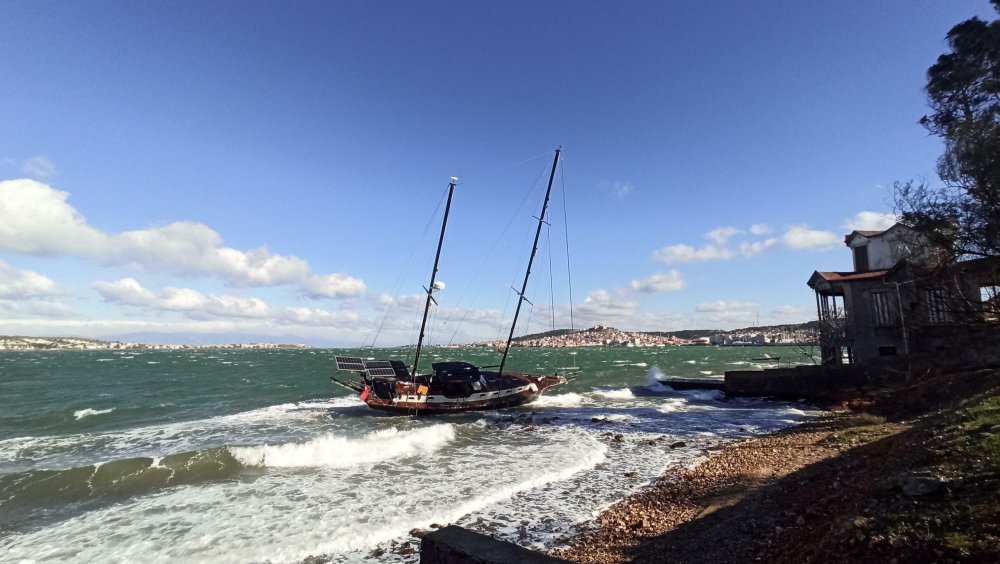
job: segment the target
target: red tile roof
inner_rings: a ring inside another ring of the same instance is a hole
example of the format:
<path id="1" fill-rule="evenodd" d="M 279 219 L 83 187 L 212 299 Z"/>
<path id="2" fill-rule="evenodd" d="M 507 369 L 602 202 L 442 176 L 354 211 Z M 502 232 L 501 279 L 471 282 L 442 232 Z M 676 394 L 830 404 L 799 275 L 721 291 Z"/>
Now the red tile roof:
<path id="1" fill-rule="evenodd" d="M 817 271 L 816 273 L 825 280 L 830 282 L 845 281 L 860 280 L 880 278 L 886 275 L 890 270 L 876 270 L 865 272 L 823 272 Z"/>

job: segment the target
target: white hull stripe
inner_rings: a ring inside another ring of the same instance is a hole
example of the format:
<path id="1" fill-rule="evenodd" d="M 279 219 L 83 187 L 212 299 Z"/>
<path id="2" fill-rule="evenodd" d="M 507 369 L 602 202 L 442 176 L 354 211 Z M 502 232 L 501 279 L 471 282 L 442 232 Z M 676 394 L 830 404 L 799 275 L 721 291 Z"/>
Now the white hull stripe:
<path id="1" fill-rule="evenodd" d="M 504 397 L 516 395 L 529 390 L 533 393 L 538 391 L 536 384 L 531 383 L 524 386 L 491 392 L 475 393 L 469 396 L 465 397 L 450 398 L 442 395 L 402 395 L 398 396 L 392 400 L 392 404 L 405 403 L 420 403 L 433 404 L 456 403 L 463 403 L 483 401 Z"/>

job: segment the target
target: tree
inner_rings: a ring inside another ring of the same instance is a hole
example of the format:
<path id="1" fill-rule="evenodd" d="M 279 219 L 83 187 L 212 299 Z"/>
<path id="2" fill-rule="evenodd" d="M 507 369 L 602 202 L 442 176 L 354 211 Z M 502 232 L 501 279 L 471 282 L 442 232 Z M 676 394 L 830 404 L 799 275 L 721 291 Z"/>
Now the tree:
<path id="1" fill-rule="evenodd" d="M 949 252 L 952 259 L 987 257 L 1000 257 L 1000 20 L 987 22 L 974 17 L 953 27 L 946 36 L 951 52 L 941 55 L 928 72 L 927 92 L 932 113 L 919 121 L 930 132 L 941 137 L 945 143 L 944 153 L 938 160 L 937 171 L 943 185 L 938 188 L 915 182 L 896 183 L 894 199 L 901 221 L 926 236 L 934 244 Z M 1000 13 L 1000 0 L 990 0 L 995 9 Z"/>

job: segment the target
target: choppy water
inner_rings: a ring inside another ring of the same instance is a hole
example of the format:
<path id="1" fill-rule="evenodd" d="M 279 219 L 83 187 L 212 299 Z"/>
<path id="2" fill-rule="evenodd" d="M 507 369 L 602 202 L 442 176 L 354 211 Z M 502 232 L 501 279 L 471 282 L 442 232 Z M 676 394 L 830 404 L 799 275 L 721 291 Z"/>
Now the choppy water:
<path id="1" fill-rule="evenodd" d="M 237 350 L 84 352 L 70 351 L 0 353 L 0 561 L 286 562 L 326 553 L 341 561 L 369 561 L 375 548 L 405 540 L 409 530 L 452 521 L 536 548 L 551 546 L 577 534 L 598 511 L 658 476 L 667 466 L 690 466 L 720 443 L 792 424 L 814 415 L 805 405 L 749 400 L 723 401 L 717 391 L 678 392 L 647 382 L 647 369 L 655 365 L 671 376 L 720 377 L 724 370 L 748 367 L 762 352 L 791 356 L 791 348 L 668 347 L 635 349 L 518 349 L 509 363 L 510 370 L 550 371 L 578 365 L 581 377 L 569 385 L 554 388 L 533 405 L 497 412 L 418 418 L 381 415 L 329 383 L 335 353 L 405 359 L 409 351 Z M 459 359 L 494 365 L 496 354 L 485 350 L 430 349 L 428 360 Z M 675 441 L 685 441 L 686 447 L 670 449 Z M 379 559 L 400 559 L 390 551 Z"/>

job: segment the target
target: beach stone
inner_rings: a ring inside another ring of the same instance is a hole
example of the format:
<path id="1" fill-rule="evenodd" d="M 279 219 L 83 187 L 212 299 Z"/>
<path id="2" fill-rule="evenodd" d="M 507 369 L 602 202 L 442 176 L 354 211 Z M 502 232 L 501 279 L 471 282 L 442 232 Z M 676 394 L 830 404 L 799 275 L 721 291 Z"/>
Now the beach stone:
<path id="1" fill-rule="evenodd" d="M 902 488 L 903 493 L 909 497 L 916 497 L 935 494 L 939 492 L 944 486 L 944 482 L 939 478 L 935 476 L 921 475 L 911 475 L 905 481 Z"/>
<path id="2" fill-rule="evenodd" d="M 670 446 L 671 449 L 683 448 L 687 446 L 686 442 L 682 441 L 673 442 Z"/>
<path id="3" fill-rule="evenodd" d="M 624 473 L 624 476 L 630 478 L 637 478 L 638 476 L 638 472 L 632 471 Z"/>
<path id="4" fill-rule="evenodd" d="M 613 440 L 616 442 L 623 442 L 624 440 L 624 436 L 621 434 L 616 434 L 615 436 L 614 434 Z"/>

